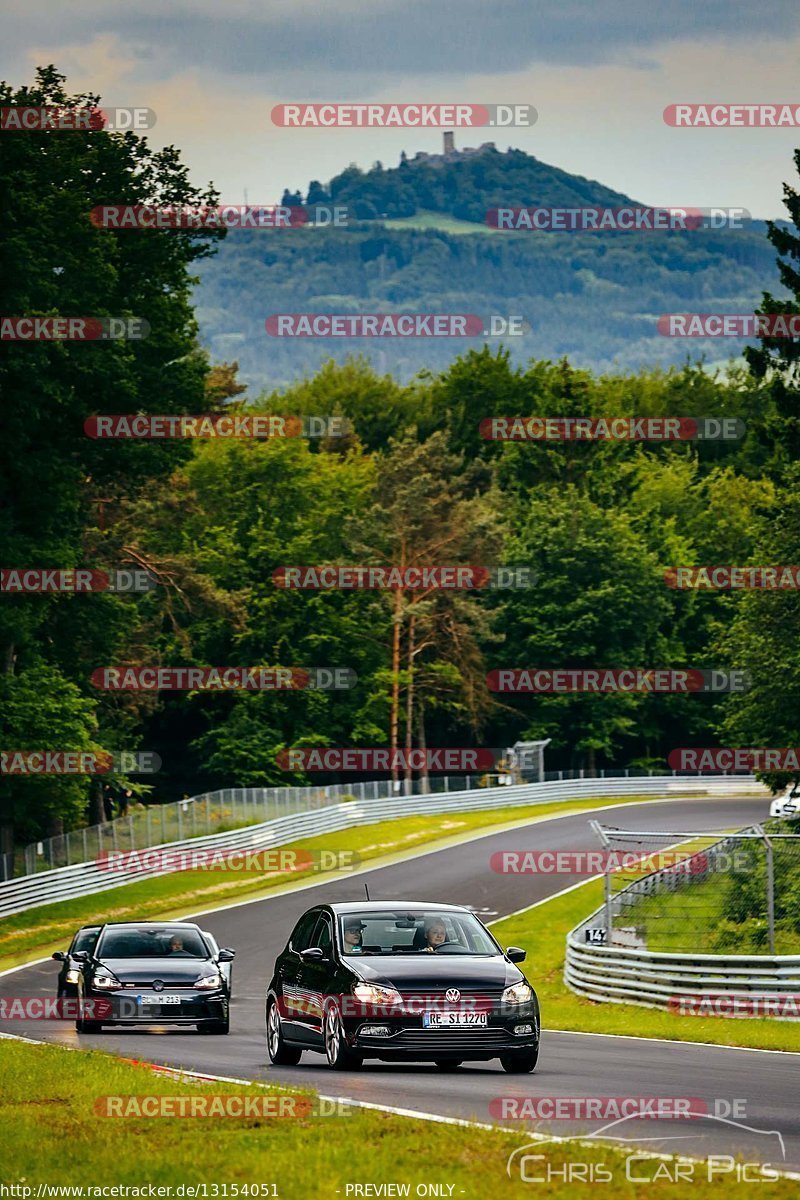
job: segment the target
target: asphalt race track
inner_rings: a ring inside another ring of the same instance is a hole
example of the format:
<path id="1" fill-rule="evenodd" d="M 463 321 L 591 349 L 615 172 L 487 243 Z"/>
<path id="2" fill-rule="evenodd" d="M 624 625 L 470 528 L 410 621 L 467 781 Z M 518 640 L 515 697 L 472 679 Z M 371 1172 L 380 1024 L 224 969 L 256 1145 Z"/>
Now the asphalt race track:
<path id="1" fill-rule="evenodd" d="M 297 1068 L 273 1068 L 265 1049 L 264 994 L 274 961 L 301 911 L 318 901 L 363 900 L 365 879 L 372 899 L 407 899 L 469 904 L 488 922 L 578 883 L 577 877 L 496 875 L 489 868 L 490 854 L 501 849 L 598 849 L 585 814 L 549 819 L 531 828 L 496 834 L 333 882 L 217 911 L 199 920 L 221 944 L 236 948 L 231 1035 L 216 1038 L 165 1028 L 149 1032 L 121 1029 L 79 1037 L 70 1023 L 4 1021 L 0 1027 L 5 1032 L 72 1046 L 92 1046 L 131 1057 L 201 1072 L 316 1088 L 324 1094 L 431 1114 L 490 1122 L 489 1100 L 498 1096 L 565 1097 L 695 1097 L 712 1107 L 715 1100 L 745 1100 L 747 1114 L 739 1120 L 754 1132 L 718 1120 L 668 1121 L 627 1121 L 606 1134 L 661 1152 L 696 1156 L 742 1153 L 748 1161 L 768 1162 L 778 1169 L 800 1171 L 800 1055 L 574 1033 L 548 1032 L 548 1011 L 542 1013 L 544 1032 L 539 1065 L 533 1075 L 507 1076 L 497 1062 L 466 1065 L 453 1074 L 442 1074 L 432 1065 L 404 1066 L 367 1062 L 359 1072 L 332 1072 L 322 1056 L 306 1053 Z M 766 816 L 766 799 L 674 799 L 596 811 L 604 823 L 649 830 L 716 829 L 749 824 Z M 54 995 L 58 964 L 48 961 L 0 977 L 1 996 Z M 554 1122 L 535 1127 L 559 1135 L 598 1130 L 600 1122 Z M 528 946 L 528 959 L 523 968 L 535 987 L 537 980 L 535 948 Z M 524 1126 L 517 1141 L 509 1138 L 509 1151 L 530 1141 Z M 651 1011 L 641 1008 L 641 1028 L 645 1032 Z M 103 897 L 98 897 L 98 918 L 102 918 Z"/>

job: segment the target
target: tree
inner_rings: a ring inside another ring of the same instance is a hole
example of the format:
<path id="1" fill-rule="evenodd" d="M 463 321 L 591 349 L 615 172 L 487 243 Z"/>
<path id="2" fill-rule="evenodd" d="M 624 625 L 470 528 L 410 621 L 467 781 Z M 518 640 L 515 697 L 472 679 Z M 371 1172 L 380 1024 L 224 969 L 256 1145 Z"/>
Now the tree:
<path id="1" fill-rule="evenodd" d="M 8 235 L 0 252 L 0 312 L 13 315 L 136 316 L 150 323 L 150 335 L 142 341 L 5 343 L 0 375 L 7 435 L 0 452 L 0 559 L 7 566 L 70 567 L 82 564 L 114 568 L 119 563 L 86 559 L 92 548 L 91 530 L 112 523 L 120 506 L 172 471 L 192 450 L 181 441 L 101 442 L 84 434 L 84 421 L 95 413 L 190 413 L 203 410 L 207 359 L 198 352 L 191 302 L 191 265 L 208 254 L 221 234 L 215 231 L 113 231 L 96 227 L 88 214 L 99 204 L 203 205 L 217 202 L 214 190 L 193 188 L 173 146 L 156 152 L 137 134 L 78 131 L 24 132 L 0 139 L 0 194 Z M 31 694 L 42 671 L 70 681 L 97 711 L 87 676 L 92 668 L 74 652 L 77 645 L 90 646 L 101 664 L 119 644 L 121 627 L 134 602 L 117 596 L 20 596 L 0 611 L 0 670 L 14 677 L 10 700 Z M 33 86 L 16 89 L 0 83 L 0 106 L 50 106 L 65 110 L 97 106 L 99 96 L 67 94 L 64 77 L 52 66 L 39 69 Z M 49 779 L 27 793 L 38 801 L 25 816 L 30 830 L 53 819 L 62 798 L 61 818 L 69 823 L 77 812 L 71 788 Z M 69 687 L 56 686 L 48 700 L 47 748 L 60 749 L 56 739 L 80 727 L 84 705 L 74 701 Z M 82 604 L 85 621 L 73 620 Z M 85 779 L 72 782 L 86 791 Z"/>
<path id="2" fill-rule="evenodd" d="M 745 356 L 756 378 L 767 380 L 772 404 L 760 421 L 761 438 L 771 447 L 774 473 L 778 474 L 788 464 L 800 458 L 800 339 L 763 337 L 758 348 L 745 348 Z M 800 192 L 784 183 L 784 203 L 794 228 L 767 221 L 767 237 L 778 253 L 777 263 L 780 280 L 793 299 L 777 298 L 765 291 L 759 313 L 800 313 Z M 793 155 L 795 167 L 800 173 L 800 148 Z"/>
<path id="3" fill-rule="evenodd" d="M 363 518 L 353 521 L 354 540 L 362 545 L 370 562 L 398 568 L 468 564 L 481 565 L 493 563 L 499 551 L 500 523 L 491 497 L 473 493 L 462 459 L 449 450 L 446 433 L 439 431 L 421 443 L 413 431 L 390 441 L 388 451 L 379 461 L 373 505 Z M 424 731 L 422 719 L 417 720 L 417 706 L 422 713 L 425 697 L 416 693 L 418 662 L 424 654 L 433 659 L 427 679 L 436 677 L 438 663 L 450 665 L 448 684 L 458 704 L 469 709 L 473 731 L 480 725 L 480 713 L 487 711 L 488 697 L 474 685 L 483 663 L 478 635 L 486 631 L 487 619 L 476 599 L 439 590 L 432 586 L 421 590 L 396 588 L 387 596 L 391 612 L 391 690 L 388 738 L 393 753 L 398 749 L 403 684 L 406 692 L 405 721 L 405 747 L 410 750 L 415 726 Z"/>

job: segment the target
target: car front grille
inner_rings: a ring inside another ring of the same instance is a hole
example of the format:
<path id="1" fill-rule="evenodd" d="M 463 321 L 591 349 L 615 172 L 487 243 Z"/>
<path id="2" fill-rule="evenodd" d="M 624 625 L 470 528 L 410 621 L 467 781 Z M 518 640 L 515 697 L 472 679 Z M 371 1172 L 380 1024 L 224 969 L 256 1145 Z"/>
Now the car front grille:
<path id="1" fill-rule="evenodd" d="M 405 1028 L 388 1037 L 373 1036 L 358 1038 L 362 1044 L 371 1048 L 381 1048 L 387 1051 L 399 1051 L 410 1053 L 434 1054 L 439 1051 L 458 1052 L 482 1052 L 494 1049 L 498 1051 L 512 1048 L 523 1041 L 501 1026 L 488 1026 L 441 1029 Z"/>

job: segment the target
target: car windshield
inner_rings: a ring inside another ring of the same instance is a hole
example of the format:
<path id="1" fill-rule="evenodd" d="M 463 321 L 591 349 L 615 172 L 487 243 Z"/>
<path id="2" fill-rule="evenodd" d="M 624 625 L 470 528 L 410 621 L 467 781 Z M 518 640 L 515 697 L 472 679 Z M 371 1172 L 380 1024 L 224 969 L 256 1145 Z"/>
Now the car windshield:
<path id="1" fill-rule="evenodd" d="M 74 944 L 72 948 L 73 952 L 83 950 L 90 950 L 96 941 L 99 933 L 99 928 L 81 930 L 76 934 Z"/>
<path id="2" fill-rule="evenodd" d="M 430 953 L 482 956 L 502 954 L 502 950 L 475 917 L 470 912 L 412 908 L 363 912 L 342 913 L 339 917 L 340 944 L 345 955 L 402 955 Z"/>
<path id="3" fill-rule="evenodd" d="M 197 930 L 175 927 L 162 927 L 155 929 L 139 929 L 135 928 L 107 929 L 97 950 L 99 958 L 180 958 L 209 959 L 209 950 Z"/>

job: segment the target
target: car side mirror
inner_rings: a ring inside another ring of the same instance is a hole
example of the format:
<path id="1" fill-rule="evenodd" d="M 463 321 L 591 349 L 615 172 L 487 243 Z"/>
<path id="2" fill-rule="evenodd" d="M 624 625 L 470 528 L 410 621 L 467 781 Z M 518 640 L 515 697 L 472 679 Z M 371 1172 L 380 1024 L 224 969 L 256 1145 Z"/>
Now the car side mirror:
<path id="1" fill-rule="evenodd" d="M 56 961 L 62 962 L 66 961 L 67 956 L 64 952 L 58 951 L 52 954 L 51 958 Z"/>
<path id="2" fill-rule="evenodd" d="M 516 947 L 507 947 L 506 955 L 510 962 L 515 963 L 520 963 L 526 960 L 527 955 L 524 949 Z"/>
<path id="3" fill-rule="evenodd" d="M 323 950 L 318 947 L 311 947 L 300 952 L 300 956 L 303 961 L 310 962 L 321 962 L 326 960 L 326 956 Z"/>
<path id="4" fill-rule="evenodd" d="M 219 962 L 229 962 L 233 960 L 236 952 L 234 949 L 227 948 L 223 948 L 219 950 L 217 957 Z"/>
<path id="5" fill-rule="evenodd" d="M 73 952 L 72 957 L 77 961 L 82 962 L 86 961 L 89 957 L 88 951 L 83 950 L 80 950 Z"/>

